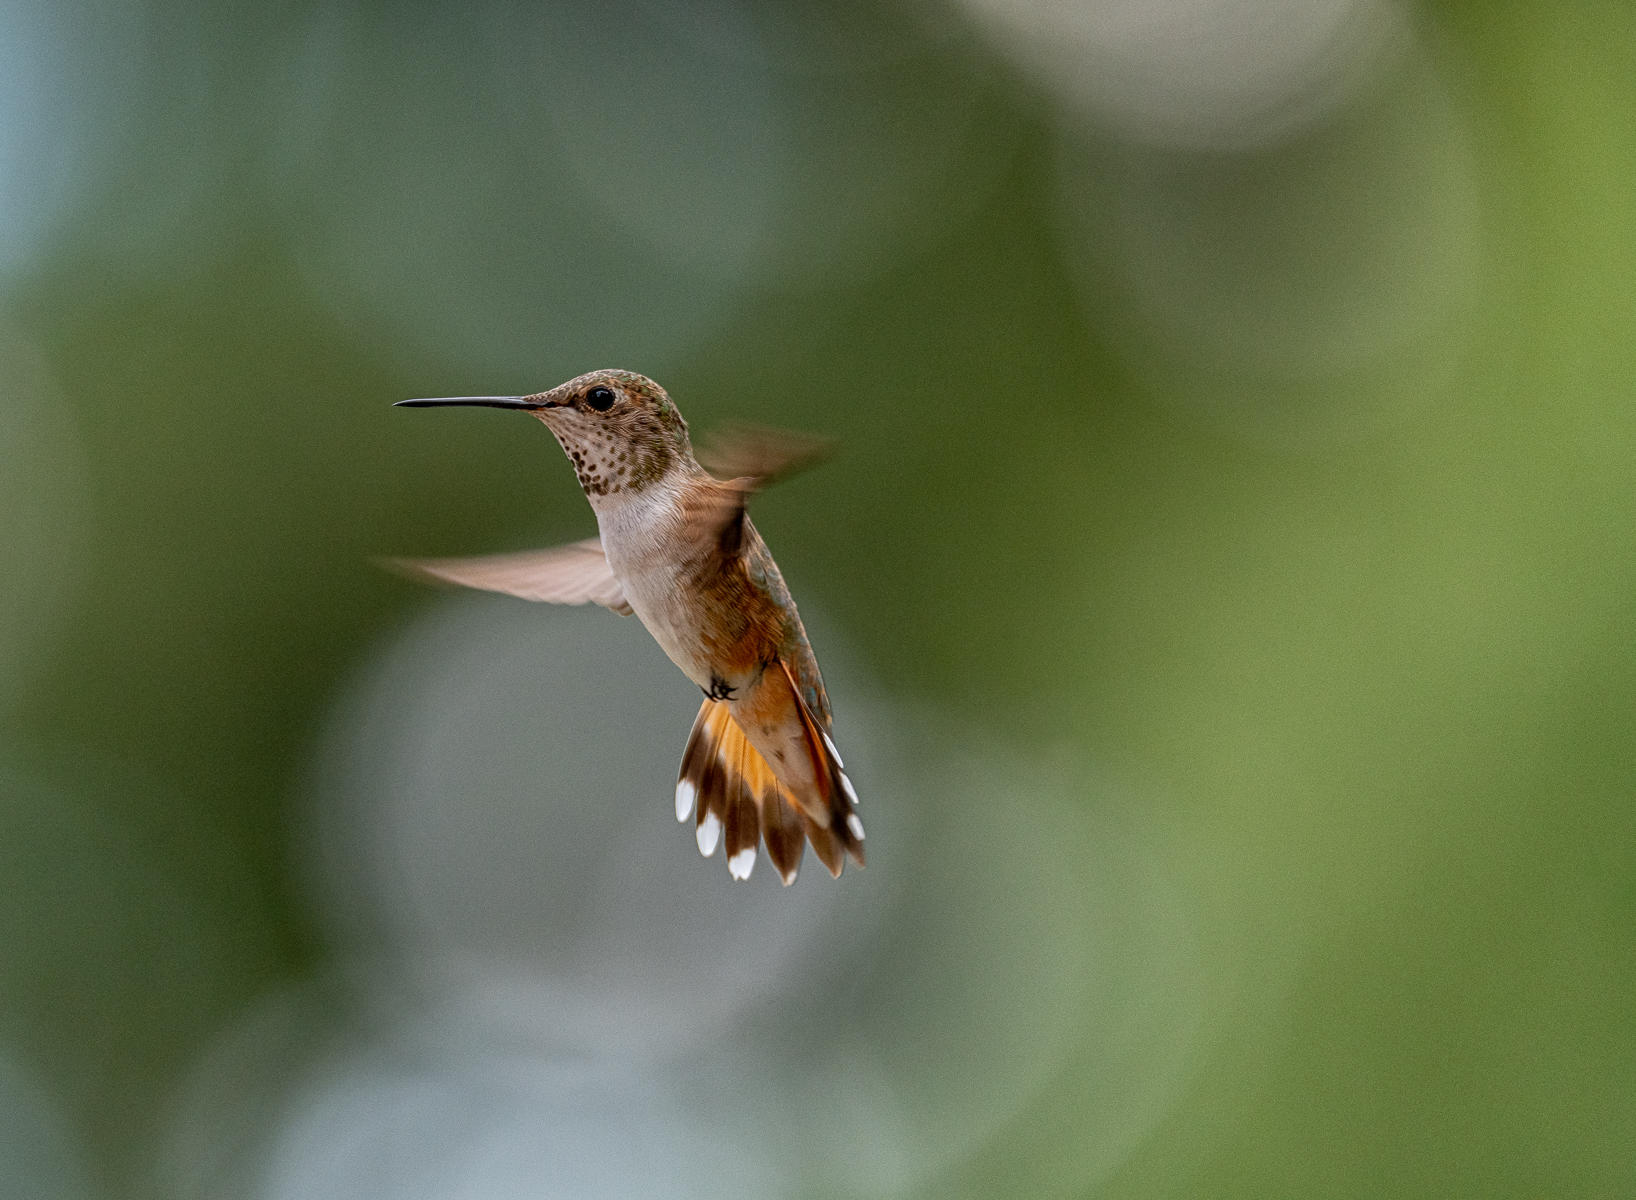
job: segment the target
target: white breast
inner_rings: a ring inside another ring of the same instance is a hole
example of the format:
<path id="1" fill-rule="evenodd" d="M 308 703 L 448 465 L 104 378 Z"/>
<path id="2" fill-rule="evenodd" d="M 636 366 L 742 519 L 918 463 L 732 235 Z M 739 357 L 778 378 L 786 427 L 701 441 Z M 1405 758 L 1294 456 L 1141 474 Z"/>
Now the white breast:
<path id="1" fill-rule="evenodd" d="M 684 577 L 685 523 L 679 493 L 666 479 L 638 492 L 621 492 L 591 497 L 606 558 L 633 610 L 668 656 L 695 684 L 708 689 L 712 669 L 701 653 L 698 616 Z"/>

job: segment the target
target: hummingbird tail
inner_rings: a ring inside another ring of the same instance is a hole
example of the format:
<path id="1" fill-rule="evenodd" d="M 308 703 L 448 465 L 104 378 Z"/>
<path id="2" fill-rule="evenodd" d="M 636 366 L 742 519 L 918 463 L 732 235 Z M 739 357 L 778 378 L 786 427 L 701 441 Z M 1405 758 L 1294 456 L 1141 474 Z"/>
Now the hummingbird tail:
<path id="1" fill-rule="evenodd" d="M 856 810 L 858 798 L 831 737 L 819 723 L 802 697 L 802 692 L 789 665 L 780 660 L 779 665 L 786 681 L 803 729 L 817 780 L 827 805 L 827 820 L 824 832 L 830 834 L 830 842 L 839 844 L 833 850 L 835 861 L 825 858 L 826 865 L 836 877 L 840 874 L 839 855 L 842 850 L 861 868 L 865 865 L 863 826 Z"/>
<path id="2" fill-rule="evenodd" d="M 831 875 L 839 875 L 848 852 L 862 865 L 862 853 L 855 814 L 821 827 L 804 812 L 736 722 L 727 703 L 706 699 L 700 708 L 684 752 L 676 792 L 676 809 L 679 822 L 694 816 L 699 850 L 708 858 L 725 836 L 728 869 L 735 879 L 747 879 L 754 866 L 758 841 L 762 843 L 786 887 L 796 879 L 805 841 L 809 841 Z M 827 738 L 817 744 L 825 749 Z"/>

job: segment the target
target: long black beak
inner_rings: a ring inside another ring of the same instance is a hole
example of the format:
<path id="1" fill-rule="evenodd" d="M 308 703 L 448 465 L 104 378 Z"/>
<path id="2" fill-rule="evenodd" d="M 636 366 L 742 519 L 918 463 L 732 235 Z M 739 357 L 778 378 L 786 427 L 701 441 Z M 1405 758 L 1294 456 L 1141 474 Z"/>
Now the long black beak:
<path id="1" fill-rule="evenodd" d="M 397 402 L 394 406 L 413 407 L 456 406 L 481 406 L 532 411 L 549 406 L 539 402 L 537 397 L 468 396 L 459 397 L 409 399 Z"/>

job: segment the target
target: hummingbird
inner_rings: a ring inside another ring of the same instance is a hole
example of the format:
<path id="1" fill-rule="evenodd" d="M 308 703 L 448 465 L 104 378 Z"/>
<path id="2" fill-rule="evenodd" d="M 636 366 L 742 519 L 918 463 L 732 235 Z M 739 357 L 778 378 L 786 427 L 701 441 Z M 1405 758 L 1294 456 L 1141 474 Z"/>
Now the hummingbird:
<path id="1" fill-rule="evenodd" d="M 807 841 L 832 876 L 840 876 L 847 856 L 861 867 L 865 860 L 858 800 L 832 736 L 832 713 L 816 659 L 781 573 L 745 508 L 752 494 L 812 463 L 822 452 L 816 439 L 764 430 L 741 430 L 705 450 L 711 473 L 696 459 L 686 422 L 662 386 L 635 372 L 605 368 L 533 395 L 442 397 L 399 401 L 398 407 L 483 406 L 527 412 L 546 426 L 566 453 L 598 522 L 599 536 L 544 550 L 466 558 L 396 559 L 392 564 L 421 577 L 550 603 L 599 605 L 622 615 L 634 614 L 704 697 L 683 753 L 674 800 L 678 822 L 694 819 L 697 848 L 709 858 L 724 837 L 728 872 L 737 881 L 750 878 L 760 842 L 786 886 L 794 881 Z"/>

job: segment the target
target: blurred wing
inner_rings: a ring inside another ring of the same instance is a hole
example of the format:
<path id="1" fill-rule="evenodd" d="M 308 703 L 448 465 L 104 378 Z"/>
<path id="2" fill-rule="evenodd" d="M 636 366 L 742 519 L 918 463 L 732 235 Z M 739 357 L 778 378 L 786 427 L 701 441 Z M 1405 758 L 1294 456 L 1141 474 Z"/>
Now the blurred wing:
<path id="1" fill-rule="evenodd" d="M 746 493 L 757 491 L 818 463 L 833 452 L 834 440 L 820 436 L 757 426 L 739 426 L 720 431 L 702 447 L 697 456 L 698 462 L 719 479 L 731 481 Z"/>
<path id="2" fill-rule="evenodd" d="M 749 496 L 820 461 L 832 453 L 832 439 L 756 426 L 739 426 L 718 433 L 698 452 L 697 459 L 715 478 L 710 486 L 694 490 L 687 503 L 686 526 L 700 542 L 715 542 L 718 550 L 729 558 L 739 553 L 746 543 L 745 510 Z"/>
<path id="3" fill-rule="evenodd" d="M 594 538 L 550 549 L 465 558 L 383 560 L 383 565 L 419 578 L 512 595 L 532 601 L 573 605 L 595 603 L 622 615 L 631 615 L 631 608 L 604 555 L 600 540 Z"/>

